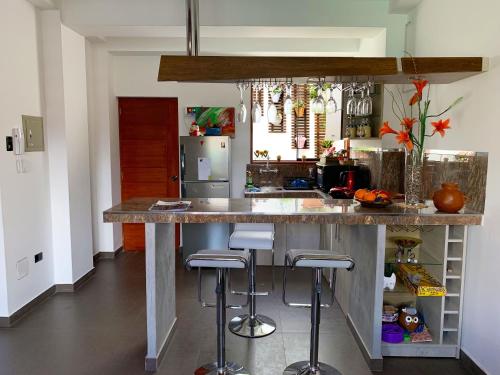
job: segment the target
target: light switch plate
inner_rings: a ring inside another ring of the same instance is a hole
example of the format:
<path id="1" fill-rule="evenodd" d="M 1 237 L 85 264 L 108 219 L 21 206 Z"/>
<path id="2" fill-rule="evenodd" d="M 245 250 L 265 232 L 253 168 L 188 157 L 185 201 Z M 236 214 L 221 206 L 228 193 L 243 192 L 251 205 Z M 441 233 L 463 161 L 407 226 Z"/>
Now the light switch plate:
<path id="1" fill-rule="evenodd" d="M 30 116 L 22 115 L 22 119 L 25 141 L 25 152 L 31 152 L 44 151 L 44 142 L 43 121 L 43 117 Z"/>

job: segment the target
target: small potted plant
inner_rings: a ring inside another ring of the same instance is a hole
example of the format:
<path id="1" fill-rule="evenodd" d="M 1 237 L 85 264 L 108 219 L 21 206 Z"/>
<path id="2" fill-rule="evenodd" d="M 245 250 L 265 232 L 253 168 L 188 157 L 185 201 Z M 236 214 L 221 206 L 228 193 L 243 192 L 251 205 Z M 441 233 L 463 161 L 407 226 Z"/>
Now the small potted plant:
<path id="1" fill-rule="evenodd" d="M 339 153 L 338 153 L 333 145 L 333 141 L 328 139 L 326 139 L 322 141 L 321 146 L 323 150 L 323 152 L 320 157 L 320 163 L 324 165 L 333 164 L 337 164 L 339 160 Z"/>
<path id="2" fill-rule="evenodd" d="M 296 117 L 302 118 L 303 116 L 304 118 L 305 108 L 305 104 L 303 100 L 299 99 L 294 102 L 294 109 Z"/>
<path id="3" fill-rule="evenodd" d="M 272 88 L 271 93 L 271 98 L 273 102 L 274 103 L 278 103 L 280 100 L 282 93 L 282 89 L 280 86 L 276 86 Z"/>

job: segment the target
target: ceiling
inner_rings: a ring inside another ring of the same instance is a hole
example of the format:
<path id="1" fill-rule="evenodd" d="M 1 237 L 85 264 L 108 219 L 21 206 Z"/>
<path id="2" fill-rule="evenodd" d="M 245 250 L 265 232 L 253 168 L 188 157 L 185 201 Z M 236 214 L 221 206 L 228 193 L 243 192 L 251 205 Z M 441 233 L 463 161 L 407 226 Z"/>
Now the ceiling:
<path id="1" fill-rule="evenodd" d="M 401 55 L 404 48 L 404 26 L 407 21 L 407 16 L 399 14 L 411 10 L 420 0 L 316 0 L 305 5 L 303 0 L 201 0 L 200 4 L 201 46 L 200 53 L 216 55 L 311 56 L 368 56 Z M 133 46 L 134 53 L 149 53 L 184 54 L 186 50 L 185 31 L 185 0 L 29 0 L 41 9 L 59 9 L 64 24 L 95 42 L 104 42 L 116 47 L 116 53 L 126 53 L 127 45 Z"/>

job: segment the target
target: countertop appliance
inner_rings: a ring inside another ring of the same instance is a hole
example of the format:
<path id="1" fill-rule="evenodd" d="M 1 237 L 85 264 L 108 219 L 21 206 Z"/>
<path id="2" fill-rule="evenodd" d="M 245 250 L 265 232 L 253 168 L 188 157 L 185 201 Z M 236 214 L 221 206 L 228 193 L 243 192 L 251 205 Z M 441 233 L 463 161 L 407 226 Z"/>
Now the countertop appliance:
<path id="1" fill-rule="evenodd" d="M 181 136 L 180 141 L 181 192 L 183 199 L 196 198 L 230 198 L 231 148 L 231 139 L 227 136 L 207 136 L 201 137 Z M 191 254 L 203 249 L 227 249 L 230 231 L 229 224 L 225 223 L 209 223 L 205 224 L 182 224 L 182 251 L 184 259 Z"/>
<path id="2" fill-rule="evenodd" d="M 339 186 L 346 186 L 341 183 L 341 178 L 346 185 L 349 179 L 348 177 L 351 176 L 350 180 L 354 190 L 361 188 L 368 188 L 370 185 L 370 173 L 368 169 L 364 167 L 348 165 L 322 165 L 318 163 L 317 166 L 317 185 L 323 192 L 328 193 L 331 188 Z M 352 170 L 351 174 L 347 173 L 341 174 L 344 172 L 348 172 Z"/>

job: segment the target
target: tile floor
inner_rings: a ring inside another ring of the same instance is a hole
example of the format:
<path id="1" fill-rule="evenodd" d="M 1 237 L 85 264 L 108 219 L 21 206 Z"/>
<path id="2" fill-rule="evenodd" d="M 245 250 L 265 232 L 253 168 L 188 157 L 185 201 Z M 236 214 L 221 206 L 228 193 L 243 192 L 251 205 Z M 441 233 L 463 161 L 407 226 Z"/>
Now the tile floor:
<path id="1" fill-rule="evenodd" d="M 137 253 L 126 253 L 111 261 L 98 262 L 96 275 L 74 294 L 59 294 L 50 298 L 11 328 L 0 330 L 0 375 L 79 375 L 94 374 L 127 375 L 144 374 L 145 336 L 144 256 Z M 277 282 L 277 291 L 272 297 L 258 297 L 258 312 L 274 318 L 278 325 L 277 332 L 265 338 L 249 340 L 227 333 L 227 359 L 246 365 L 253 375 L 280 375 L 288 363 L 307 359 L 309 346 L 309 310 L 285 307 L 281 302 L 281 283 Z M 215 313 L 213 309 L 201 309 L 196 300 L 196 272 L 186 272 L 179 266 L 177 276 L 178 326 L 159 371 L 158 375 L 191 375 L 197 366 L 215 359 Z M 371 374 L 345 322 L 345 318 L 337 305 L 330 309 L 322 310 L 320 341 L 320 360 L 329 363 L 346 375 L 366 375 Z M 457 360 L 449 359 L 425 359 L 389 358 L 384 361 L 384 374 L 398 374 L 411 375 L 424 374 L 455 375 L 466 374 Z M 291 285 L 293 292 L 290 296 L 309 296 L 309 276 L 299 275 L 296 283 Z M 259 270 L 259 284 L 270 281 L 269 272 Z M 211 279 L 206 278 L 207 298 L 212 297 Z M 228 311 L 228 320 L 240 311 Z M 235 274 L 233 280 L 236 285 L 242 282 Z"/>

